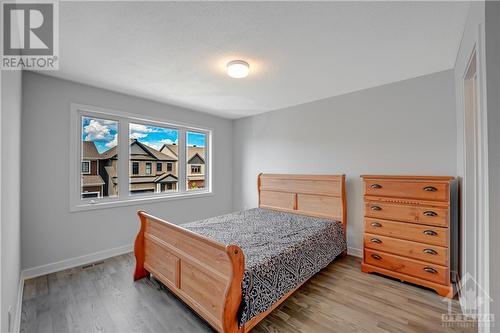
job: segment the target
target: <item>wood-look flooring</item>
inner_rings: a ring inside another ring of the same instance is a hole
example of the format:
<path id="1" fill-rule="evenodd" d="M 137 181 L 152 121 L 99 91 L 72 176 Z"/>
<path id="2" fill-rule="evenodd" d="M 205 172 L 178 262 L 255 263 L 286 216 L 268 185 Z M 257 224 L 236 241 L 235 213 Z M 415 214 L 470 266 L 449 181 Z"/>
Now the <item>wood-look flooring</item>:
<path id="1" fill-rule="evenodd" d="M 211 328 L 173 295 L 154 281 L 146 279 L 133 283 L 132 278 L 134 259 L 131 253 L 106 260 L 94 266 L 75 268 L 29 280 L 25 283 L 22 309 L 21 332 L 189 332 L 214 332 Z M 364 332 L 368 333 L 383 332 L 476 332 L 475 328 L 443 327 L 440 316 L 448 311 L 446 300 L 431 291 L 387 278 L 360 272 L 360 260 L 349 256 L 335 261 L 309 281 L 251 331 L 255 333 L 294 332 L 314 333 L 319 332 Z M 452 304 L 454 312 L 460 311 L 456 300 Z"/>

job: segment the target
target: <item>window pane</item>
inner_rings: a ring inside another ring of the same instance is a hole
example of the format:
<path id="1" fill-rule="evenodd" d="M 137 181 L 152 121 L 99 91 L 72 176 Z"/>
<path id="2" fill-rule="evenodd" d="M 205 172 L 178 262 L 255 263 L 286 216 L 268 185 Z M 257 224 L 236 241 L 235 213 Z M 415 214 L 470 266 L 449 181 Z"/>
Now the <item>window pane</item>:
<path id="1" fill-rule="evenodd" d="M 178 145 L 178 130 L 169 128 L 140 124 L 130 123 L 129 133 L 130 145 L 130 194 L 170 192 L 178 190 Z"/>
<path id="2" fill-rule="evenodd" d="M 82 164 L 82 173 L 85 174 L 89 174 L 90 172 L 90 166 L 91 162 L 89 161 L 83 161 Z"/>
<path id="3" fill-rule="evenodd" d="M 205 173 L 206 151 L 206 134 L 202 133 L 188 131 L 186 134 L 187 150 L 186 148 L 187 170 L 187 190 L 193 190 L 205 188 L 205 183 L 206 177 Z"/>
<path id="4" fill-rule="evenodd" d="M 89 117 L 81 117 L 82 142 L 81 151 L 81 199 L 89 198 L 116 197 L 118 194 L 118 187 L 117 166 L 118 158 L 117 149 L 118 121 Z"/>

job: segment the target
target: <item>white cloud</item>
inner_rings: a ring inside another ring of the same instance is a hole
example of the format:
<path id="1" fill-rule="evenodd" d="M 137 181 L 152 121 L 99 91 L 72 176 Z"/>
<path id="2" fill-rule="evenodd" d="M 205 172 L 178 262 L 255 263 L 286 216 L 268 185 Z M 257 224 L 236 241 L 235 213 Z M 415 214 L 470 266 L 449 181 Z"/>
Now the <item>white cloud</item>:
<path id="1" fill-rule="evenodd" d="M 111 148 L 117 146 L 117 136 L 118 134 L 116 133 L 113 138 L 112 141 L 109 142 L 105 144 L 106 147 Z"/>
<path id="2" fill-rule="evenodd" d="M 177 139 L 174 141 L 173 141 L 170 139 L 164 139 L 159 141 L 161 142 L 159 143 L 166 144 L 171 144 L 175 143 L 176 144 L 178 143 L 178 139 Z"/>
<path id="3" fill-rule="evenodd" d="M 130 138 L 133 139 L 140 139 L 146 137 L 148 134 L 137 132 L 134 132 L 130 133 Z"/>
<path id="4" fill-rule="evenodd" d="M 173 143 L 177 144 L 177 140 L 173 141 L 170 139 L 161 139 L 163 140 L 155 141 L 141 141 L 142 143 L 147 145 L 157 150 L 160 150 L 163 146 L 165 144 L 173 144 Z"/>
<path id="5" fill-rule="evenodd" d="M 153 148 L 157 150 L 160 150 L 163 145 L 164 144 L 162 144 L 158 142 L 146 142 L 145 144 L 148 146 Z"/>
<path id="6" fill-rule="evenodd" d="M 110 130 L 108 126 L 97 120 L 93 119 L 91 119 L 88 125 L 84 127 L 84 133 L 86 134 L 85 139 L 87 141 L 99 141 L 106 140 L 111 135 Z"/>
<path id="7" fill-rule="evenodd" d="M 155 132 L 154 128 L 152 128 L 152 127 L 140 124 L 130 123 L 130 131 L 134 132 L 145 133 L 150 133 Z"/>

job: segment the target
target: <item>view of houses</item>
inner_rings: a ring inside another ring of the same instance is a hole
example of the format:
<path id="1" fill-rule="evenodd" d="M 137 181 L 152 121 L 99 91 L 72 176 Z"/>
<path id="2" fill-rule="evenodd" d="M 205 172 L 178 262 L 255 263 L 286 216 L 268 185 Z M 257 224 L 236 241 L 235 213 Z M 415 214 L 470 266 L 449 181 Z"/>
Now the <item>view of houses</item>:
<path id="1" fill-rule="evenodd" d="M 129 165 L 129 189 L 131 194 L 177 191 L 179 186 L 178 171 L 178 145 L 170 139 L 165 139 L 148 142 L 146 133 L 160 133 L 156 127 L 136 127 L 131 130 Z M 118 195 L 118 178 L 117 171 L 118 155 L 116 141 L 116 134 L 111 128 L 106 134 L 109 138 L 105 141 L 98 139 L 107 137 L 94 135 L 89 137 L 88 134 L 82 137 L 82 163 L 81 167 L 82 181 L 82 198 L 89 198 L 112 197 Z M 205 187 L 205 146 L 198 146 L 189 141 L 196 141 L 196 137 L 190 140 L 188 131 L 188 144 L 186 152 L 187 164 L 186 176 L 187 180 L 187 189 L 199 189 Z M 87 125 L 83 125 L 84 133 L 89 131 L 87 126 L 99 126 L 95 122 L 87 121 Z M 103 126 L 116 126 L 110 122 L 106 125 L 104 120 L 97 120 Z M 157 149 L 158 142 L 167 142 Z M 113 146 L 100 154 L 99 149 L 104 149 Z M 142 129 L 144 133 L 140 132 L 136 129 Z M 97 140 L 87 140 L 94 138 Z"/>

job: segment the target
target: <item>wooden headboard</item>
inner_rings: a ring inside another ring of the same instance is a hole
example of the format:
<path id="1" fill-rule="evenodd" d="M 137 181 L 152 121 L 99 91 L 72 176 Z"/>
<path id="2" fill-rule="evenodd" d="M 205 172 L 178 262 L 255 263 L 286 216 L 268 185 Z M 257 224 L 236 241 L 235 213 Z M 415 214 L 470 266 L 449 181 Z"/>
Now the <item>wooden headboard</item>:
<path id="1" fill-rule="evenodd" d="M 347 220 L 345 186 L 345 175 L 304 175 L 282 174 L 266 174 L 260 173 L 258 179 L 259 203 L 259 207 L 288 212 L 304 215 L 332 219 L 342 222 L 345 234 L 346 230 Z"/>

